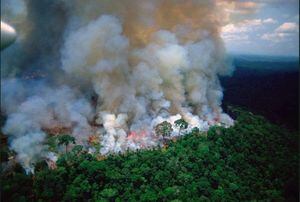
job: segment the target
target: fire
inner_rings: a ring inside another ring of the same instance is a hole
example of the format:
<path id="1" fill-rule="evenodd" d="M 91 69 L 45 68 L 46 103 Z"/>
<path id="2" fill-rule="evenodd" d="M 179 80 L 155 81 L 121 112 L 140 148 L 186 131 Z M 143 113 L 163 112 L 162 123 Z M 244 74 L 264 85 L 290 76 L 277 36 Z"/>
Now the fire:
<path id="1" fill-rule="evenodd" d="M 76 144 L 93 147 L 89 150 L 103 155 L 159 146 L 170 140 L 174 136 L 181 136 L 181 129 L 177 128 L 163 137 L 154 133 L 155 126 L 165 119 L 172 125 L 178 117 L 186 118 L 191 127 L 187 128 L 184 132 L 196 126 L 201 130 L 206 130 L 212 125 L 218 124 L 223 121 L 229 126 L 233 124 L 233 120 L 221 111 L 222 90 L 218 76 L 231 72 L 231 66 L 225 64 L 225 48 L 219 33 L 220 25 L 219 18 L 221 17 L 215 4 L 216 0 L 198 1 L 193 0 L 181 1 L 151 1 L 143 0 L 138 2 L 124 0 L 115 5 L 109 1 L 95 0 L 88 4 L 83 0 L 76 1 L 64 1 L 58 6 L 69 14 L 60 23 L 56 19 L 61 19 L 60 12 L 52 12 L 55 16 L 46 23 L 41 23 L 40 15 L 24 17 L 24 23 L 30 22 L 32 34 L 18 41 L 20 50 L 8 52 L 7 68 L 19 66 L 20 73 L 15 79 L 8 75 L 3 82 L 3 105 L 8 117 L 2 131 L 11 138 L 10 145 L 17 154 L 17 159 L 27 168 L 45 156 L 47 136 L 67 134 L 76 139 Z M 34 3 L 28 5 L 29 11 L 40 13 Z M 56 32 L 49 35 L 42 33 L 50 29 Z M 25 57 L 17 57 L 22 53 L 26 53 Z M 54 47 L 53 40 L 58 42 Z M 134 131 L 127 132 L 134 127 Z"/>
<path id="2" fill-rule="evenodd" d="M 88 137 L 88 143 L 92 145 L 98 144 L 99 142 L 99 137 L 95 135 L 92 135 Z"/>
<path id="3" fill-rule="evenodd" d="M 128 139 L 135 140 L 139 140 L 144 137 L 146 136 L 146 131 L 141 131 L 140 133 L 134 132 L 136 131 L 131 131 L 128 136 Z"/>
<path id="4" fill-rule="evenodd" d="M 147 139 L 147 131 L 143 130 L 139 132 L 140 133 L 133 131 L 131 131 L 127 137 L 128 141 L 131 141 L 135 143 L 139 143 L 140 144 L 142 148 L 146 147 L 145 142 L 146 137 Z"/>

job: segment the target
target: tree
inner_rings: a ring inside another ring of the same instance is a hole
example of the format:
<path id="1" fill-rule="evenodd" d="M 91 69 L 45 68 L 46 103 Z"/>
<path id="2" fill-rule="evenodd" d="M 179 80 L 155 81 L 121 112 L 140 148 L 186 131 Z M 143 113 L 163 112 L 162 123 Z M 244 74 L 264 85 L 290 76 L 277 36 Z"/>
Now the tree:
<path id="1" fill-rule="evenodd" d="M 72 149 L 72 152 L 74 152 L 74 154 L 79 155 L 83 150 L 83 146 L 81 145 L 77 145 L 73 147 L 75 148 Z"/>
<path id="2" fill-rule="evenodd" d="M 65 145 L 65 150 L 67 154 L 67 149 L 69 144 L 71 143 L 75 144 L 75 138 L 69 135 L 62 135 L 58 137 L 58 144 L 61 145 Z"/>
<path id="3" fill-rule="evenodd" d="M 165 137 L 170 135 L 172 133 L 173 129 L 171 123 L 170 123 L 166 121 L 161 122 L 163 123 L 158 124 L 155 128 L 155 132 L 158 136 L 159 135 L 163 136 L 164 139 Z"/>
<path id="4" fill-rule="evenodd" d="M 174 122 L 175 124 L 175 126 L 179 127 L 179 134 L 180 134 L 182 129 L 186 129 L 188 127 L 188 123 L 183 119 L 179 119 Z"/>
<path id="5" fill-rule="evenodd" d="M 196 127 L 192 128 L 192 132 L 191 130 L 192 134 L 196 134 L 197 135 L 200 131 L 198 127 Z"/>
<path id="6" fill-rule="evenodd" d="M 184 201 L 246 201 L 250 199 L 254 201 L 299 201 L 298 168 L 299 153 L 298 148 L 298 133 L 291 133 L 268 122 L 248 113 L 238 116 L 235 125 L 229 128 L 212 128 L 209 133 L 208 138 L 203 134 L 191 133 L 182 138 L 178 138 L 177 143 L 170 143 L 168 149 L 163 152 L 159 149 L 132 151 L 118 155 L 108 155 L 105 160 L 98 161 L 95 155 L 89 153 L 81 146 L 74 146 L 71 152 L 60 155 L 56 163 L 57 168 L 53 170 L 47 168 L 45 164 L 36 166 L 34 175 L 27 175 L 19 163 L 8 172 L 1 173 L 0 178 L 1 182 L 0 191 L 6 201 L 138 201 L 171 201 L 175 202 Z M 160 132 L 165 132 L 162 127 Z M 170 131 L 172 127 L 165 131 Z"/>

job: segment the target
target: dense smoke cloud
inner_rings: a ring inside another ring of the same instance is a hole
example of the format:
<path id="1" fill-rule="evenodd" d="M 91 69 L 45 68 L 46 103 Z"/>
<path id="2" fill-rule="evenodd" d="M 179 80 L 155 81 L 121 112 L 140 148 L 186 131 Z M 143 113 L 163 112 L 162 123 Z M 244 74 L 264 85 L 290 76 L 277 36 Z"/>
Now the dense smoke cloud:
<path id="1" fill-rule="evenodd" d="M 68 127 L 79 143 L 85 145 L 89 135 L 99 135 L 102 147 L 100 152 L 104 154 L 154 146 L 160 144 L 160 138 L 154 135 L 154 126 L 166 119 L 171 123 L 182 117 L 191 124 L 187 130 L 196 127 L 203 131 L 208 129 L 210 125 L 223 124 L 228 127 L 233 124 L 232 118 L 222 112 L 221 103 L 223 95 L 218 76 L 231 73 L 231 66 L 226 64 L 224 47 L 219 34 L 222 12 L 215 2 L 210 0 L 202 1 L 192 0 L 188 1 L 172 0 L 137 1 L 129 0 L 116 1 L 98 0 L 87 3 L 83 0 L 69 1 L 28 1 L 24 2 L 23 22 L 31 28 L 24 31 L 15 24 L 22 37 L 11 47 L 2 54 L 4 73 L 2 80 L 2 111 L 6 113 L 8 118 L 3 130 L 11 139 L 11 146 L 18 154 L 18 158 L 25 167 L 29 167 L 39 158 L 47 155 L 47 148 L 43 144 L 46 138 L 45 129 L 57 127 Z M 24 75 L 34 71 L 42 72 L 32 79 L 24 79 Z M 12 68 L 17 68 L 19 72 L 18 77 L 12 77 Z M 174 129 L 172 136 L 179 135 L 178 130 Z M 7 12 L 13 16 L 14 12 Z"/>
<path id="2" fill-rule="evenodd" d="M 3 76 L 24 76 L 30 74 L 38 69 L 41 74 L 44 74 L 52 70 L 51 74 L 54 74 L 58 72 L 59 60 L 59 50 L 63 41 L 63 35 L 67 21 L 66 12 L 62 3 L 56 2 L 49 0 L 38 1 L 30 0 L 25 1 L 19 0 L 15 0 L 13 1 L 1 1 L 1 7 L 4 6 L 1 10 L 2 18 L 16 27 L 18 32 L 18 36 L 17 43 L 1 54 L 1 70 Z M 57 71 L 53 71 L 54 67 Z"/>

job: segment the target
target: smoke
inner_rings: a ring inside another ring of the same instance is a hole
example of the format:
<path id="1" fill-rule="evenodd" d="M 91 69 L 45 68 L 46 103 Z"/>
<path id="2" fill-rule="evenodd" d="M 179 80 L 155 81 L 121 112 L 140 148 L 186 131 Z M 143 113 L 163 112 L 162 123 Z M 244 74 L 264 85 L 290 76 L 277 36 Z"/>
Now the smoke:
<path id="1" fill-rule="evenodd" d="M 16 43 L 5 51 L 1 52 L 1 70 L 2 76 L 11 77 L 22 77 L 30 75 L 38 70 L 38 74 L 45 74 L 51 72 L 51 75 L 57 75 L 61 73 L 58 68 L 60 55 L 58 50 L 59 50 L 63 41 L 63 35 L 67 21 L 66 11 L 63 4 L 59 2 L 54 2 L 50 0 L 37 1 L 33 0 L 15 0 L 11 1 L 5 0 L 7 1 L 1 1 L 1 17 L 11 24 L 17 29 L 18 35 Z"/>
<path id="2" fill-rule="evenodd" d="M 18 153 L 17 158 L 24 166 L 28 170 L 30 170 L 35 160 L 47 155 L 47 146 L 44 145 L 46 139 L 46 135 L 44 129 L 50 129 L 58 127 L 63 127 L 72 128 L 72 133 L 76 138 L 77 142 L 83 144 L 89 134 L 91 134 L 92 129 L 89 124 L 89 122 L 92 118 L 93 112 L 91 105 L 86 99 L 76 95 L 76 92 L 65 85 L 55 89 L 47 87 L 44 83 L 34 81 L 31 83 L 13 79 L 15 80 L 4 80 L 1 84 L 3 89 L 2 94 L 3 99 L 1 104 L 7 115 L 7 120 L 4 127 L 2 129 L 3 133 L 9 135 L 11 148 Z"/>
<path id="3" fill-rule="evenodd" d="M 161 138 L 154 133 L 155 126 L 165 120 L 173 124 L 173 136 L 181 135 L 174 125 L 175 120 L 182 118 L 189 123 L 188 131 L 195 127 L 205 132 L 212 125 L 232 126 L 233 120 L 222 112 L 221 103 L 223 93 L 217 76 L 231 74 L 232 67 L 226 62 L 225 51 L 219 32 L 223 13 L 214 0 L 191 0 L 187 1 L 173 0 L 136 1 L 126 0 L 113 2 L 106 0 L 96 0 L 88 3 L 84 0 L 68 1 L 60 0 L 55 3 L 48 1 L 33 1 L 29 0 L 24 2 L 23 22 L 31 28 L 23 30 L 15 24 L 21 37 L 17 43 L 0 55 L 5 69 L 2 80 L 2 99 L 1 108 L 7 115 L 7 121 L 2 131 L 11 138 L 10 146 L 18 153 L 17 159 L 28 169 L 38 159 L 49 155 L 45 141 L 47 137 L 45 129 L 60 127 L 69 128 L 77 143 L 87 145 L 88 136 L 98 134 L 101 145 L 100 154 L 153 147 L 162 143 Z M 34 71 L 40 73 L 25 80 L 24 75 L 32 75 Z M 13 68 L 19 69 L 18 73 L 13 74 Z M 12 11 L 7 16 L 16 16 Z"/>

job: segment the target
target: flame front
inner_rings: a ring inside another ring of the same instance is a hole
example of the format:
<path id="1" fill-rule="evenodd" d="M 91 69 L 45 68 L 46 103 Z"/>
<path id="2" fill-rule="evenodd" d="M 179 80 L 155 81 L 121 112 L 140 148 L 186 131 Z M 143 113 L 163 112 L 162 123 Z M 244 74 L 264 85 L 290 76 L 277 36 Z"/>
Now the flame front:
<path id="1" fill-rule="evenodd" d="M 11 78 L 14 73 L 10 72 L 2 82 L 2 110 L 6 113 L 8 118 L 2 131 L 11 137 L 11 148 L 18 153 L 17 158 L 25 167 L 29 167 L 39 159 L 49 155 L 44 141 L 50 133 L 56 135 L 67 133 L 76 138 L 76 143 L 102 155 L 152 147 L 163 144 L 164 140 L 155 133 L 155 126 L 165 120 L 173 126 L 171 138 L 184 134 L 196 127 L 205 132 L 211 125 L 221 125 L 230 126 L 234 121 L 222 111 L 221 104 L 223 94 L 218 75 L 225 75 L 231 71 L 231 66 L 225 62 L 225 51 L 219 32 L 223 13 L 214 0 L 190 0 L 186 1 L 160 0 L 147 1 L 119 0 L 114 2 L 99 0 L 88 2 L 81 0 L 73 1 L 61 0 L 59 4 L 52 6 L 42 1 L 30 1 L 18 16 L 23 30 L 12 52 L 8 50 L 6 59 L 7 67 L 21 67 L 19 76 Z M 174 125 L 174 121 L 182 118 L 190 124 L 184 133 Z M 39 76 L 26 77 L 25 75 L 33 75 L 34 70 L 39 71 Z M 33 12 L 26 16 L 27 11 Z M 40 8 L 47 8 L 41 12 Z"/>

